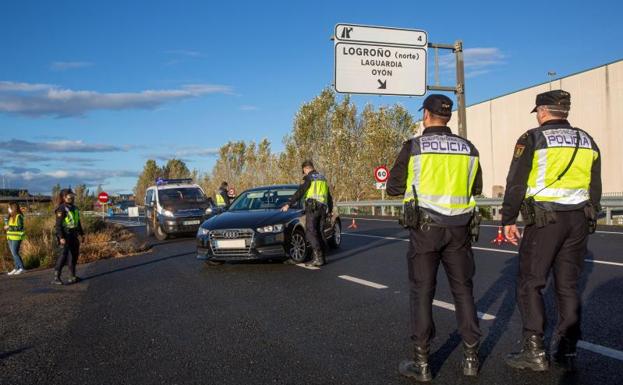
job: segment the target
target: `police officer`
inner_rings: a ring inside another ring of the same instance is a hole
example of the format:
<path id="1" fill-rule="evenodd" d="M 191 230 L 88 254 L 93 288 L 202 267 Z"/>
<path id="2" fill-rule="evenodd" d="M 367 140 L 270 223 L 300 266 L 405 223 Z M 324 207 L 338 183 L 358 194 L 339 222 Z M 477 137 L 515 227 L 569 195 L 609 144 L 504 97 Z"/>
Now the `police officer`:
<path id="1" fill-rule="evenodd" d="M 228 194 L 228 183 L 224 180 L 221 185 L 218 190 L 217 190 L 215 195 L 217 207 L 222 208 L 229 207 L 230 203 L 230 198 Z"/>
<path id="2" fill-rule="evenodd" d="M 64 265 L 68 265 L 70 275 L 67 281 L 68 284 L 73 284 L 80 280 L 76 275 L 76 265 L 78 260 L 80 243 L 79 236 L 84 242 L 84 233 L 81 224 L 79 210 L 74 204 L 75 196 L 71 189 L 64 189 L 60 191 L 58 202 L 58 206 L 55 210 L 56 222 L 56 235 L 62 249 L 61 254 L 57 261 L 55 268 L 53 284 L 62 285 L 61 272 Z"/>
<path id="3" fill-rule="evenodd" d="M 306 237 L 313 249 L 313 258 L 309 265 L 316 266 L 321 266 L 326 263 L 324 252 L 325 245 L 323 231 L 325 220 L 327 214 L 331 215 L 333 208 L 333 202 L 326 179 L 323 175 L 316 171 L 311 160 L 307 160 L 302 163 L 302 168 L 304 176 L 304 181 L 286 205 L 282 206 L 282 211 L 286 211 L 303 197 L 305 200 L 305 221 Z"/>
<path id="4" fill-rule="evenodd" d="M 571 126 L 567 119 L 571 104 L 570 94 L 562 89 L 538 94 L 534 110 L 539 126 L 524 133 L 517 142 L 507 179 L 502 215 L 505 237 L 515 245 L 521 236 L 515 223 L 520 210 L 526 225 L 519 251 L 519 273 L 517 287 L 517 299 L 523 325 L 523 346 L 522 351 L 508 355 L 506 361 L 511 367 L 539 371 L 547 370 L 549 366 L 543 340 L 545 324 L 545 313 L 542 293 L 549 273 L 553 268 L 558 314 L 558 321 L 552 340 L 555 347 L 553 359 L 567 369 L 573 369 L 577 343 L 580 337 L 580 301 L 577 287 L 587 251 L 587 236 L 594 228 L 601 195 L 601 177 L 600 152 L 594 140 L 585 131 Z"/>
<path id="5" fill-rule="evenodd" d="M 470 225 L 475 212 L 475 201 L 473 196 L 481 193 L 482 179 L 478 151 L 471 142 L 452 133 L 447 124 L 451 117 L 452 101 L 444 95 L 432 94 L 425 99 L 423 105 L 423 124 L 425 128 L 422 135 L 405 142 L 391 171 L 386 192 L 392 196 L 404 196 L 405 210 L 404 226 L 409 228 L 410 242 L 407 255 L 412 331 L 411 338 L 414 344 L 414 361 L 403 361 L 398 369 L 404 376 L 413 377 L 418 381 L 430 381 L 432 377 L 428 363 L 429 343 L 436 333 L 432 317 L 432 306 L 439 263 L 443 264 L 455 302 L 458 328 L 463 340 L 463 355 L 462 364 L 464 375 L 477 376 L 479 366 L 478 349 L 481 335 L 474 301 L 472 279 L 475 269 L 471 245 Z"/>

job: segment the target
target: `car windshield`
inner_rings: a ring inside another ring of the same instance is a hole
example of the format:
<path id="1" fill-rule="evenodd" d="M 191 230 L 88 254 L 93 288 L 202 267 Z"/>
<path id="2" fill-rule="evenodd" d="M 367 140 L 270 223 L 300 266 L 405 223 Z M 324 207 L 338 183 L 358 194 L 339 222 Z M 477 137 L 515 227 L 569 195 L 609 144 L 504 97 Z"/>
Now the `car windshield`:
<path id="1" fill-rule="evenodd" d="M 163 189 L 158 191 L 158 197 L 161 204 L 185 202 L 205 202 L 207 198 L 199 188 L 192 188 L 188 187 L 184 188 L 180 187 L 181 188 L 171 188 Z"/>
<path id="2" fill-rule="evenodd" d="M 271 189 L 247 191 L 241 194 L 232 204 L 229 209 L 230 211 L 255 210 L 278 209 L 285 205 L 297 190 L 293 188 L 291 189 Z"/>

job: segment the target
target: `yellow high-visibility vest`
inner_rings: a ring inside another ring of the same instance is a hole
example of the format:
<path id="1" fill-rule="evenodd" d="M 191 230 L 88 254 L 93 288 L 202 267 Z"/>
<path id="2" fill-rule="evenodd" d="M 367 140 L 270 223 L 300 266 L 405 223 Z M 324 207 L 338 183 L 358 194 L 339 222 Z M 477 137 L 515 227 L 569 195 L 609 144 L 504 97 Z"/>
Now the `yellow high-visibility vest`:
<path id="1" fill-rule="evenodd" d="M 9 230 L 7 232 L 7 240 L 20 241 L 24 239 L 25 239 L 25 233 L 23 230 L 19 231 L 15 231 Z M 23 224 L 23 216 L 22 214 L 18 214 L 11 218 L 10 216 L 8 223 L 8 226 L 13 227 L 15 227 L 19 225 L 20 218 Z"/>
<path id="2" fill-rule="evenodd" d="M 327 204 L 328 199 L 329 189 L 328 184 L 325 177 L 321 174 L 317 173 L 313 173 L 309 175 L 311 179 L 311 184 L 307 191 L 305 196 L 305 200 L 312 199 L 323 204 Z"/>

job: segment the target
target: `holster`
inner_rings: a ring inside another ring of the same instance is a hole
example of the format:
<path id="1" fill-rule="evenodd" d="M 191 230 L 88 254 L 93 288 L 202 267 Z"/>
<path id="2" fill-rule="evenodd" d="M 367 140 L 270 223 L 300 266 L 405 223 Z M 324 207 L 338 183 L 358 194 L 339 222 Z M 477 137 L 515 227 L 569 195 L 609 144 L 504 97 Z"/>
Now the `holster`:
<path id="1" fill-rule="evenodd" d="M 314 213 L 318 211 L 320 209 L 320 205 L 316 200 L 312 199 L 307 199 L 305 203 L 305 207 L 310 213 Z"/>
<path id="2" fill-rule="evenodd" d="M 584 205 L 584 213 L 587 220 L 588 226 L 588 232 L 589 234 L 593 234 L 596 230 L 597 222 L 597 211 L 595 207 L 592 203 L 593 202 L 589 202 L 585 207 Z"/>
<path id="3" fill-rule="evenodd" d="M 520 207 L 520 212 L 522 216 L 525 226 L 530 226 L 536 224 L 535 215 L 535 202 L 532 196 L 524 199 Z"/>
<path id="4" fill-rule="evenodd" d="M 469 223 L 469 232 L 473 243 L 476 243 L 478 241 L 480 232 L 480 226 L 482 218 L 482 216 L 478 210 L 478 209 L 474 210 L 474 211 Z"/>
<path id="5" fill-rule="evenodd" d="M 557 222 L 557 218 L 556 212 L 552 210 L 546 210 L 539 207 L 535 205 L 534 208 L 534 212 L 535 224 L 538 228 L 542 228 L 548 224 L 552 224 Z"/>
<path id="6" fill-rule="evenodd" d="M 420 222 L 420 215 L 421 213 L 417 204 L 415 200 L 412 200 L 404 203 L 402 215 L 399 218 L 399 224 L 405 228 L 417 228 Z"/>

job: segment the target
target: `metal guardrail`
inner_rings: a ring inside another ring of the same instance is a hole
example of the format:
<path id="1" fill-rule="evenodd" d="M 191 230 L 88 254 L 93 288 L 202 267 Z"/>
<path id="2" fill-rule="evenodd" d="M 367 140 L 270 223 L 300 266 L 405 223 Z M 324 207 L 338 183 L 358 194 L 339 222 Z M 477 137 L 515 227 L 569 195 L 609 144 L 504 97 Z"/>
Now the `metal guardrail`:
<path id="1" fill-rule="evenodd" d="M 342 214 L 351 215 L 357 214 L 360 215 L 366 215 L 397 216 L 401 214 L 403 204 L 401 200 L 371 200 L 367 201 L 348 201 L 335 203 Z M 600 203 L 605 214 L 605 222 L 609 225 L 613 224 L 613 211 L 623 210 L 623 196 L 603 196 Z M 486 207 L 491 209 L 493 218 L 498 219 L 503 202 L 503 198 L 476 198 L 477 205 L 480 207 Z"/>

